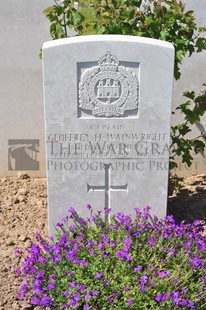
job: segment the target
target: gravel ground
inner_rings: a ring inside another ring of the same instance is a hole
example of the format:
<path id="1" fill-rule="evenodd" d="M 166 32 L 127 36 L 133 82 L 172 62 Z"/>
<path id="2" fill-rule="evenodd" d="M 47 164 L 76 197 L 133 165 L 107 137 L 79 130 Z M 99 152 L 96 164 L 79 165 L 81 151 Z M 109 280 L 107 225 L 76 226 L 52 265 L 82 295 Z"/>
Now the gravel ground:
<path id="1" fill-rule="evenodd" d="M 40 309 L 29 304 L 29 300 L 21 302 L 17 297 L 18 288 L 20 284 L 20 280 L 15 277 L 15 270 L 19 262 L 19 258 L 14 255 L 14 249 L 29 247 L 35 239 L 35 233 L 40 230 L 45 237 L 48 233 L 47 222 L 47 206 L 46 179 L 32 178 L 25 174 L 21 174 L 17 177 L 8 177 L 0 179 L 0 284 L 1 288 L 0 293 L 0 310 L 25 309 Z M 175 177 L 170 181 L 174 186 L 170 186 L 170 196 L 168 202 L 168 214 L 172 214 L 177 221 L 183 221 L 190 222 L 196 219 L 206 220 L 206 175 L 195 175 L 184 179 Z"/>

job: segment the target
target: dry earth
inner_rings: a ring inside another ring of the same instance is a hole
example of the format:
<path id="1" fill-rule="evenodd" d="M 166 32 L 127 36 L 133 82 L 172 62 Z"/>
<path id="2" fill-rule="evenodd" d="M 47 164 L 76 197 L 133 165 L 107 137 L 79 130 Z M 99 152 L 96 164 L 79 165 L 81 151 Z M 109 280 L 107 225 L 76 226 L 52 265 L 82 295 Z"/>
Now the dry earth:
<path id="1" fill-rule="evenodd" d="M 15 270 L 19 262 L 19 258 L 14 255 L 14 249 L 29 247 L 32 241 L 34 241 L 36 232 L 41 231 L 45 236 L 47 233 L 47 206 L 46 179 L 34 179 L 25 174 L 21 174 L 17 177 L 9 177 L 0 179 L 0 287 L 0 310 L 25 309 L 41 309 L 38 307 L 33 307 L 27 302 L 18 300 L 17 295 L 20 280 L 15 277 Z M 172 214 L 177 221 L 182 221 L 191 222 L 195 219 L 206 220 L 206 175 L 194 175 L 183 179 L 175 177 L 171 179 L 171 183 L 169 191 L 171 195 L 168 200 L 168 214 Z"/>

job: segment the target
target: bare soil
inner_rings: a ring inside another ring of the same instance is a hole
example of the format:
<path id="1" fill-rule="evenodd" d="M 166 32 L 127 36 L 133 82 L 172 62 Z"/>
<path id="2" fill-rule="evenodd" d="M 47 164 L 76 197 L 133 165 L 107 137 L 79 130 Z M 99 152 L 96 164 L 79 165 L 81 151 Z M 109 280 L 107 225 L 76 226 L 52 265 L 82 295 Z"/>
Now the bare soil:
<path id="1" fill-rule="evenodd" d="M 25 309 L 40 309 L 29 304 L 29 300 L 25 301 L 19 300 L 17 296 L 20 279 L 16 278 L 15 271 L 19 263 L 20 258 L 14 255 L 14 248 L 25 248 L 30 246 L 35 239 L 35 232 L 40 231 L 45 237 L 48 233 L 47 226 L 47 204 L 46 179 L 32 178 L 25 174 L 21 174 L 17 177 L 8 177 L 0 179 L 0 288 L 0 310 Z M 194 175 L 190 177 L 182 178 L 174 177 L 170 179 L 170 184 L 169 191 L 170 195 L 168 199 L 168 214 L 173 216 L 178 222 L 182 221 L 191 222 L 195 219 L 206 220 L 206 174 L 203 175 Z"/>

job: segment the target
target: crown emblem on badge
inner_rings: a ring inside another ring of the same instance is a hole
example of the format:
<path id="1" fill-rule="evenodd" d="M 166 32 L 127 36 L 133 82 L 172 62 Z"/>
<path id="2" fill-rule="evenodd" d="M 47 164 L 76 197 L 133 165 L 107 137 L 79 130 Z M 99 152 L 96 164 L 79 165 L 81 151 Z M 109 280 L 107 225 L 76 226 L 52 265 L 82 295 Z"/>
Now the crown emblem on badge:
<path id="1" fill-rule="evenodd" d="M 98 62 L 99 65 L 101 70 L 103 71 L 108 70 L 116 71 L 118 67 L 119 61 L 117 57 L 110 54 L 112 53 L 108 52 L 107 53 L 107 54 L 101 57 Z"/>
<path id="2" fill-rule="evenodd" d="M 99 59 L 97 67 L 96 65 L 84 71 L 79 84 L 79 109 L 85 113 L 94 117 L 126 117 L 130 114 L 134 115 L 134 110 L 137 114 L 138 106 L 139 83 L 135 73 L 129 68 L 119 65 L 119 59 L 109 51 Z"/>

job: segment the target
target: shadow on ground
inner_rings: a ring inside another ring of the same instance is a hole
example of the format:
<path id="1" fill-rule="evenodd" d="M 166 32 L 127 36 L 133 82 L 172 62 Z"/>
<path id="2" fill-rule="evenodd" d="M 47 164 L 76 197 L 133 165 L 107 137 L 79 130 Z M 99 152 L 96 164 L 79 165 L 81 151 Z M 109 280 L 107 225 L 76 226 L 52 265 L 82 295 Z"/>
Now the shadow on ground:
<path id="1" fill-rule="evenodd" d="M 197 219 L 206 221 L 206 174 L 202 175 L 194 175 L 189 177 L 183 178 L 174 177 L 170 179 L 169 192 L 168 204 L 167 215 L 173 215 L 174 219 L 178 222 L 185 221 L 186 223 L 190 223 Z"/>

